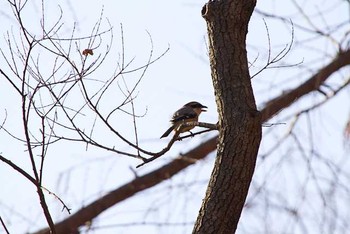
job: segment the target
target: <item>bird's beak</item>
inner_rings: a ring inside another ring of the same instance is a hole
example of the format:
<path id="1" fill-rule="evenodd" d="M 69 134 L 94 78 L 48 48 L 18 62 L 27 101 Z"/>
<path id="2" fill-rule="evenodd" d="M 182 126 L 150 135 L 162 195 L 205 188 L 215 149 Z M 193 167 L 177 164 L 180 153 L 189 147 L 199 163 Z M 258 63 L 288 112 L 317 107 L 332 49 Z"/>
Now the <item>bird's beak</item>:
<path id="1" fill-rule="evenodd" d="M 202 106 L 201 109 L 202 112 L 206 112 L 208 110 L 202 108 L 209 108 L 206 106 Z"/>

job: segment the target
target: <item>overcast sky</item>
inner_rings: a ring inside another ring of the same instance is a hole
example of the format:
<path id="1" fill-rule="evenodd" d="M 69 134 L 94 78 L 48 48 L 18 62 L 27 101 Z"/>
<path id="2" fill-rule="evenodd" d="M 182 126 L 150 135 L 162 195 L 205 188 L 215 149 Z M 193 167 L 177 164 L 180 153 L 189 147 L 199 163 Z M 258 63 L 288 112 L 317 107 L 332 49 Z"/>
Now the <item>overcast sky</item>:
<path id="1" fill-rule="evenodd" d="M 101 31 L 108 29 L 110 24 L 113 28 L 113 45 L 111 53 L 102 68 L 89 78 L 98 80 L 113 75 L 121 50 L 121 24 L 125 43 L 125 60 L 135 59 L 130 67 L 138 67 L 146 62 L 153 44 L 154 58 L 171 48 L 160 60 L 150 66 L 137 91 L 136 110 L 139 115 L 147 115 L 137 120 L 141 146 L 148 150 L 157 151 L 166 145 L 168 139 L 158 139 L 169 126 L 169 120 L 174 111 L 187 102 L 195 100 L 209 107 L 207 112 L 200 117 L 203 122 L 217 123 L 217 114 L 214 93 L 211 81 L 206 41 L 206 24 L 200 13 L 202 6 L 206 1 L 163 1 L 159 0 L 139 1 L 88 1 L 81 2 L 65 0 L 45 3 L 46 26 L 52 24 L 59 15 L 61 7 L 63 14 L 62 37 L 69 37 L 75 21 L 76 37 L 88 36 L 103 11 Z M 90 147 L 86 150 L 85 144 L 58 144 L 50 148 L 45 168 L 44 184 L 61 197 L 74 212 L 111 189 L 132 179 L 134 175 L 130 167 L 135 168 L 141 161 Z M 173 180 L 163 187 L 157 187 L 145 193 L 146 200 L 135 199 L 108 212 L 101 219 L 103 225 L 119 223 L 135 223 L 144 221 L 185 222 L 194 221 L 206 188 L 206 180 L 210 175 L 213 161 L 212 157 L 207 161 L 201 162 Z M 46 226 L 34 187 L 7 166 L 0 162 L 0 182 L 2 186 L 0 196 L 0 215 L 5 218 L 12 233 L 22 233 L 26 231 L 33 231 Z M 325 56 L 324 60 L 310 63 L 315 59 L 320 57 L 318 51 L 303 48 L 295 44 L 284 62 L 291 64 L 303 63 L 312 65 L 310 70 L 291 80 L 299 72 L 293 69 L 271 70 L 262 73 L 253 80 L 257 103 L 260 108 L 264 102 L 301 81 L 307 79 L 320 64 L 324 64 L 331 59 Z M 327 125 L 328 135 L 320 137 L 325 151 L 337 155 L 343 155 L 342 146 L 342 129 L 348 116 L 348 105 L 341 109 L 328 106 L 322 121 L 319 114 L 314 115 L 319 126 L 324 121 L 331 121 L 336 130 Z M 251 21 L 248 36 L 248 55 L 250 61 L 258 60 L 251 68 L 252 75 L 266 62 L 268 47 L 267 31 L 262 16 L 255 14 Z M 0 122 L 8 114 L 7 128 L 17 134 L 21 132 L 19 99 L 6 81 L 0 78 Z M 32 171 L 23 144 L 0 131 L 0 153 L 27 170 Z M 292 25 L 287 23 L 283 24 L 269 19 L 265 19 L 269 29 L 270 42 L 273 49 L 272 53 L 277 54 L 292 39 Z M 137 173 L 141 174 L 160 166 L 215 133 L 211 133 L 176 143 L 172 151 L 150 164 L 138 170 Z M 40 33 L 41 2 L 37 1 L 29 1 L 23 16 L 25 24 L 32 33 Z M 7 3 L 3 0 L 0 4 L 1 37 L 0 42 L 1 49 L 6 47 L 4 36 L 9 31 L 17 32 L 17 25 Z M 297 10 L 285 1 L 258 1 L 258 9 L 292 17 L 296 16 Z M 177 193 L 169 188 L 194 177 L 200 182 L 196 186 L 187 188 L 190 194 L 179 198 L 187 201 L 178 206 Z M 188 233 L 192 224 L 172 228 L 166 227 L 140 226 L 141 230 L 153 233 Z M 126 115 L 121 114 L 114 119 L 116 125 L 125 136 L 133 139 L 132 119 Z M 322 7 L 332 9 L 331 16 L 327 16 L 327 23 L 332 26 L 340 15 L 345 19 L 348 13 L 345 8 L 337 7 L 326 1 L 322 1 Z M 61 205 L 53 198 L 47 196 L 55 221 L 67 216 L 66 212 L 61 212 Z M 336 52 L 332 43 L 322 40 L 313 40 L 310 45 L 326 51 L 331 55 Z M 315 0 L 303 5 L 310 15 L 316 14 L 321 5 Z M 114 139 L 108 138 L 103 129 L 97 129 L 96 134 L 107 144 L 114 145 Z M 303 41 L 311 36 L 295 27 L 294 40 Z M 162 205 L 167 207 L 169 211 L 150 211 L 151 203 L 156 207 Z M 138 229 L 120 228 L 120 233 L 140 233 Z M 288 129 L 288 122 L 286 126 L 278 126 L 279 131 L 276 136 L 284 135 Z M 115 229 L 106 228 L 91 233 L 114 233 Z M 324 27 L 325 23 L 315 16 L 315 27 Z M 140 74 L 124 76 L 132 84 Z M 112 106 L 120 100 L 112 98 L 103 105 Z M 105 44 L 94 51 L 95 56 L 105 51 Z M 314 103 L 312 98 L 295 107 L 302 107 Z M 83 120 L 87 126 L 93 123 L 94 115 Z M 108 43 L 111 35 L 106 33 L 103 43 Z M 115 143 L 116 147 L 127 150 L 126 146 Z M 306 22 L 302 17 L 294 20 L 300 23 Z M 175 215 L 168 215 L 173 208 Z M 0 64 L 4 66 L 4 61 L 1 57 Z M 269 148 L 264 144 L 263 149 Z"/>

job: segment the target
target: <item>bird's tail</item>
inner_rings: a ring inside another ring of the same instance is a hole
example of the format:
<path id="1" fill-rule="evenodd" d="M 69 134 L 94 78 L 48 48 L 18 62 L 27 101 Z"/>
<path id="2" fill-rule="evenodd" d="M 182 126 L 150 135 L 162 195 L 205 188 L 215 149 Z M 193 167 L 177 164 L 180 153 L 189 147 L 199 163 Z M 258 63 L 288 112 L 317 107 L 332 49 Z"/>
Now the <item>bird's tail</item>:
<path id="1" fill-rule="evenodd" d="M 174 130 L 174 126 L 172 126 L 159 138 L 163 138 L 168 136 L 171 132 L 172 131 Z"/>

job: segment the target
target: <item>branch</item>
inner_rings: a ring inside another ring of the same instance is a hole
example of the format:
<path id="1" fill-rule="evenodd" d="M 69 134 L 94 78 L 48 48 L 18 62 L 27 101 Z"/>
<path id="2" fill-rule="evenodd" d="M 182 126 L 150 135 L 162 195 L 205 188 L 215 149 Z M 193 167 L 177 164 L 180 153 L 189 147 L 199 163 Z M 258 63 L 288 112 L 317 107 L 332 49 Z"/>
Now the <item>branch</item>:
<path id="1" fill-rule="evenodd" d="M 20 95 L 22 94 L 21 91 L 15 84 L 7 74 L 1 69 L 0 68 L 0 72 L 12 86 L 18 93 Z"/>
<path id="2" fill-rule="evenodd" d="M 1 155 L 0 156 L 0 160 L 2 161 L 13 168 L 16 171 L 26 178 L 33 184 L 38 188 L 39 187 L 42 189 L 46 191 L 51 195 L 52 195 L 57 199 L 58 199 L 63 206 L 63 208 L 64 210 L 65 208 L 70 215 L 70 209 L 59 196 L 52 192 L 48 189 L 44 187 L 34 178 L 24 170 L 11 161 Z"/>
<path id="3" fill-rule="evenodd" d="M 136 194 L 137 193 L 152 187 L 160 183 L 161 182 L 170 178 L 185 168 L 193 164 L 198 160 L 202 159 L 216 149 L 216 136 L 183 155 L 178 157 L 173 161 L 158 169 L 145 175 L 136 178 L 130 182 L 110 192 L 104 196 L 81 209 L 76 213 L 64 220 L 56 224 L 55 227 L 57 233 L 74 233 L 78 228 L 86 223 L 86 221 L 90 221 L 112 206 Z M 49 233 L 49 229 L 44 229 L 34 233 L 39 234 Z"/>
<path id="4" fill-rule="evenodd" d="M 337 57 L 327 65 L 321 69 L 315 74 L 306 81 L 297 87 L 269 101 L 265 106 L 261 112 L 262 114 L 262 122 L 266 122 L 267 120 L 271 118 L 285 108 L 292 104 L 300 98 L 309 93 L 313 91 L 317 91 L 324 82 L 334 73 L 343 67 L 350 64 L 350 49 L 339 53 Z"/>
<path id="5" fill-rule="evenodd" d="M 14 170 L 18 172 L 26 178 L 36 186 L 40 186 L 38 182 L 34 178 L 21 168 L 11 161 L 1 155 L 0 156 L 0 160 L 2 161 L 13 168 Z"/>
<path id="6" fill-rule="evenodd" d="M 179 137 L 180 132 L 176 132 L 171 140 L 168 144 L 167 147 L 162 150 L 158 153 L 153 156 L 153 157 L 143 160 L 144 162 L 136 166 L 138 167 L 135 168 L 138 168 L 158 158 L 163 155 L 168 151 L 169 151 L 172 146 L 175 142 L 176 141 L 181 141 L 181 140 L 189 137 L 193 137 L 196 135 L 203 134 L 201 133 L 207 132 L 212 130 L 216 130 L 218 129 L 217 124 L 212 124 L 200 122 L 183 122 L 178 128 L 193 126 L 193 127 L 198 126 L 208 128 L 207 130 L 202 131 L 182 137 Z"/>
<path id="7" fill-rule="evenodd" d="M 114 190 L 102 197 L 83 208 L 71 216 L 55 225 L 57 233 L 68 233 L 76 230 L 87 222 L 95 218 L 104 211 L 118 203 L 126 199 L 131 197 L 137 193 L 152 187 L 171 177 L 187 167 L 204 158 L 216 149 L 217 136 L 215 136 L 200 145 L 160 168 L 143 176 L 137 178 Z M 261 111 L 262 117 L 262 122 L 265 122 L 279 112 L 312 91 L 316 91 L 330 76 L 341 68 L 350 64 L 350 49 L 340 54 L 331 62 L 305 82 L 289 92 L 269 101 Z M 35 233 L 38 234 L 49 233 L 49 229 L 44 229 Z"/>
<path id="8" fill-rule="evenodd" d="M 5 234 L 10 234 L 10 233 L 7 228 L 5 223 L 2 219 L 0 215 L 0 221 L 3 227 L 5 232 L 7 233 Z"/>

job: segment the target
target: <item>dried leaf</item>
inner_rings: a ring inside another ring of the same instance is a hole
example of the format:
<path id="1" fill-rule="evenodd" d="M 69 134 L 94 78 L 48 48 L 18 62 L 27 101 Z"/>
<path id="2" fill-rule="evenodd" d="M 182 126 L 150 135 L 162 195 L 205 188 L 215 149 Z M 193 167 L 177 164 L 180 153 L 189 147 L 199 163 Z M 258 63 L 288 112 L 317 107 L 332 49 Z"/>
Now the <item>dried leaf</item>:
<path id="1" fill-rule="evenodd" d="M 93 56 L 91 55 L 93 55 L 93 50 L 91 49 L 87 49 L 83 50 L 82 54 L 86 56 L 89 55 Z"/>

